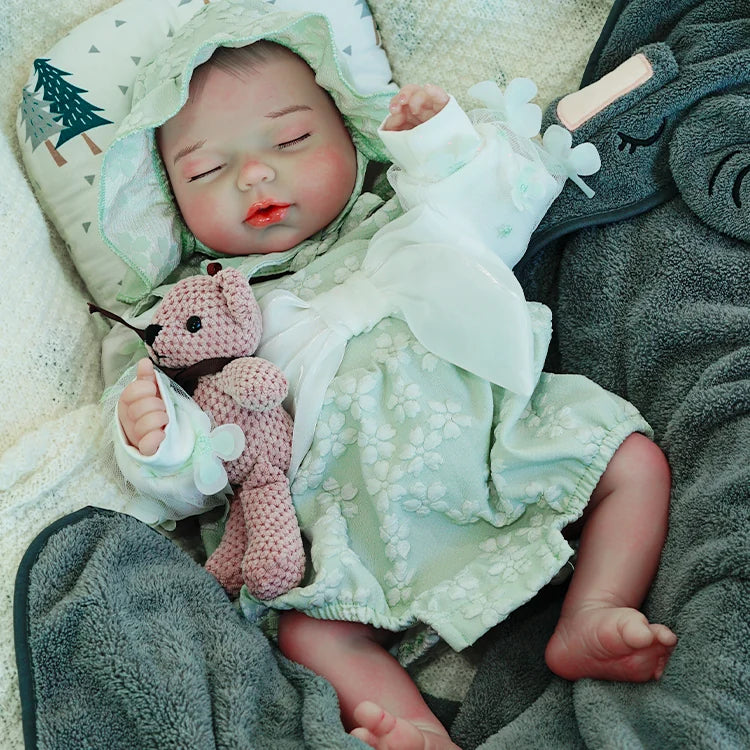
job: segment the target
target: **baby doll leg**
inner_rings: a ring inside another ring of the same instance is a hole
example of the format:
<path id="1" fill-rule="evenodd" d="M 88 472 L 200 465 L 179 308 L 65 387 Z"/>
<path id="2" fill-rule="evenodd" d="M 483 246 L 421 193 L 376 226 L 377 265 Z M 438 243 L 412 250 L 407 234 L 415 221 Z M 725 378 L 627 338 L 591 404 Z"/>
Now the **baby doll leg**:
<path id="1" fill-rule="evenodd" d="M 333 686 L 338 694 L 344 726 L 355 736 L 377 749 L 420 750 L 455 748 L 446 731 L 429 709 L 409 675 L 389 653 L 385 645 L 392 634 L 360 623 L 314 619 L 297 612 L 282 612 L 279 625 L 279 646 L 284 655 L 326 678 Z"/>
<path id="2" fill-rule="evenodd" d="M 660 678 L 677 638 L 666 626 L 650 623 L 638 609 L 646 594 L 656 571 L 667 530 L 671 472 L 659 447 L 642 435 L 634 434 L 627 438 L 616 452 L 594 491 L 585 515 L 576 568 L 564 601 L 560 619 L 546 650 L 546 661 L 551 670 L 562 677 L 573 680 L 584 677 L 639 682 Z"/>

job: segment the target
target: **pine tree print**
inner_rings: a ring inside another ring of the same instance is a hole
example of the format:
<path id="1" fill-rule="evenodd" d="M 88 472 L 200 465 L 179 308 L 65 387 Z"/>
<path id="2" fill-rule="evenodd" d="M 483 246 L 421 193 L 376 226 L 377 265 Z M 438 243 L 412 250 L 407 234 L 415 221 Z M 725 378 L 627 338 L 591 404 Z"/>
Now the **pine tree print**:
<path id="1" fill-rule="evenodd" d="M 24 88 L 21 109 L 22 119 L 26 126 L 26 140 L 31 139 L 33 152 L 40 144 L 44 143 L 55 162 L 59 167 L 67 163 L 48 138 L 62 131 L 62 125 L 55 121 L 54 117 L 43 101 L 37 98 L 28 88 Z"/>
<path id="2" fill-rule="evenodd" d="M 95 113 L 103 108 L 93 106 L 79 95 L 87 92 L 62 78 L 71 74 L 49 65 L 49 59 L 39 58 L 33 62 L 38 77 L 35 92 L 42 88 L 44 101 L 50 102 L 50 110 L 56 121 L 61 122 L 63 127 L 56 144 L 57 148 L 80 133 L 94 155 L 102 151 L 84 131 L 112 122 Z"/>

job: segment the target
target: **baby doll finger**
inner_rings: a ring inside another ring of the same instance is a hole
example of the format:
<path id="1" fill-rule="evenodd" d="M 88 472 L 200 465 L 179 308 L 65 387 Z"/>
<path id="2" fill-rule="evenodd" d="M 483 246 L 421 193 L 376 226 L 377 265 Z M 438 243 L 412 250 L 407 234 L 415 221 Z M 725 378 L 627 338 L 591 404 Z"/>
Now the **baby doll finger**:
<path id="1" fill-rule="evenodd" d="M 157 452 L 159 445 L 163 442 L 165 435 L 164 430 L 157 430 L 149 433 L 140 440 L 137 446 L 140 453 L 145 456 L 149 456 L 153 455 Z"/>
<path id="2" fill-rule="evenodd" d="M 153 362 L 149 358 L 145 357 L 139 360 L 137 364 L 136 373 L 137 378 L 149 378 L 154 377 L 154 369 Z"/>
<path id="3" fill-rule="evenodd" d="M 137 422 L 143 417 L 151 413 L 158 412 L 167 414 L 163 400 L 155 395 L 144 398 L 133 401 L 127 408 L 127 415 L 133 422 Z"/>
<path id="4" fill-rule="evenodd" d="M 425 84 L 424 89 L 426 94 L 430 101 L 432 113 L 436 114 L 442 110 L 449 100 L 449 96 L 445 90 L 438 86 L 431 84 Z"/>
<path id="5" fill-rule="evenodd" d="M 120 403 L 128 406 L 135 402 L 146 398 L 158 396 L 158 389 L 155 381 L 141 379 L 137 379 L 126 386 L 121 395 L 120 399 Z"/>
<path id="6" fill-rule="evenodd" d="M 421 89 L 414 92 L 408 103 L 408 108 L 412 115 L 417 116 L 421 114 L 425 108 L 428 99 L 424 90 Z"/>
<path id="7" fill-rule="evenodd" d="M 168 422 L 168 417 L 165 410 L 164 412 L 153 412 L 146 415 L 135 423 L 134 430 L 134 438 L 131 442 L 138 447 L 143 455 L 152 455 L 158 445 L 163 440 L 164 430 Z M 153 448 L 151 454 L 143 450 L 142 444 L 148 449 Z M 161 436 L 157 440 L 153 433 Z"/>
<path id="8" fill-rule="evenodd" d="M 418 87 L 413 84 L 405 84 L 392 99 L 389 106 L 390 112 L 399 112 L 408 102 L 414 92 Z"/>

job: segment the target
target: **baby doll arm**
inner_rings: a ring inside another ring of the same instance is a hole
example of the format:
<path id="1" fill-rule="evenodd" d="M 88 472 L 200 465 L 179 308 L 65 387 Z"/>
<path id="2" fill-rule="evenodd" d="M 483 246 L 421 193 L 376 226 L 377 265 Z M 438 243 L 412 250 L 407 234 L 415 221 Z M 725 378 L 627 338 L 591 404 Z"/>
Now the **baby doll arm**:
<path id="1" fill-rule="evenodd" d="M 504 124 L 490 123 L 475 126 L 453 97 L 427 96 L 427 88 L 405 87 L 393 100 L 391 113 L 382 123 L 379 134 L 393 160 L 388 176 L 405 211 L 420 207 L 426 208 L 425 217 L 429 215 L 438 235 L 440 226 L 450 225 L 457 235 L 466 239 L 457 248 L 468 248 L 473 242 L 482 244 L 512 269 L 525 252 L 530 235 L 562 187 L 562 180 L 552 176 L 547 167 L 541 143 L 526 136 L 508 137 Z M 430 236 L 431 227 L 427 225 L 425 235 Z"/>

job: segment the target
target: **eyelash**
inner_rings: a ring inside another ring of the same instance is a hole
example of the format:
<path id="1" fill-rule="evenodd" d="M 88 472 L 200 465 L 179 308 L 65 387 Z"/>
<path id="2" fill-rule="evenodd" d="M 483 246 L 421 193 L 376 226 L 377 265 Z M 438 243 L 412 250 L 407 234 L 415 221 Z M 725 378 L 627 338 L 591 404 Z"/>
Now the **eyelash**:
<path id="1" fill-rule="evenodd" d="M 643 139 L 628 135 L 621 131 L 617 133 L 621 140 L 617 150 L 623 151 L 628 147 L 630 155 L 634 153 L 638 147 L 647 147 L 652 145 L 660 138 L 664 131 L 667 122 L 665 117 L 656 133 L 647 138 Z"/>
<path id="2" fill-rule="evenodd" d="M 277 145 L 277 148 L 281 150 L 297 144 L 305 140 L 310 137 L 311 133 L 305 133 L 299 137 L 294 139 Z"/>
<path id="3" fill-rule="evenodd" d="M 298 144 L 310 137 L 311 133 L 305 133 L 299 137 L 286 142 L 281 143 L 276 146 L 280 151 L 290 147 Z M 222 165 L 189 178 L 188 182 L 193 182 L 209 175 L 221 169 L 223 165 Z"/>
<path id="4" fill-rule="evenodd" d="M 191 177 L 188 180 L 188 182 L 192 182 L 198 180 L 215 172 L 223 167 L 215 167 L 215 168 Z"/>

